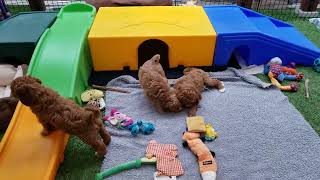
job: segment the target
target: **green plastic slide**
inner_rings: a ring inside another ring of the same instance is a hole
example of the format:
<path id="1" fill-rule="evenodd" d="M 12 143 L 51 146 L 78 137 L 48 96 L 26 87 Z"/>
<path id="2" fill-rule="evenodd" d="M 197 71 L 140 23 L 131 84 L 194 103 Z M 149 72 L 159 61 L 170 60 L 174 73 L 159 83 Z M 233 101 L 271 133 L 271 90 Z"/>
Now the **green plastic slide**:
<path id="1" fill-rule="evenodd" d="M 80 3 L 76 3 L 63 7 L 58 15 L 56 20 L 52 26 L 43 33 L 36 47 L 30 63 L 28 74 L 37 77 L 42 80 L 43 84 L 56 90 L 60 95 L 74 100 L 78 103 L 81 103 L 80 98 L 80 93 L 86 89 L 91 69 L 91 60 L 87 42 L 87 36 L 95 15 L 96 11 L 93 6 Z M 0 145 L 0 179 L 22 179 L 43 180 L 54 179 L 60 163 L 63 160 L 64 150 L 68 137 L 68 135 L 60 131 L 57 131 L 46 137 L 41 136 L 42 127 L 35 116 L 29 108 L 19 103 L 17 107 L 14 115 Z"/>
<path id="2" fill-rule="evenodd" d="M 58 15 L 56 21 L 51 28 L 47 29 L 39 41 L 34 52 L 30 65 L 28 73 L 33 76 L 38 77 L 43 81 L 45 85 L 57 90 L 61 95 L 72 99 L 81 104 L 80 95 L 83 92 L 88 84 L 88 78 L 90 74 L 92 66 L 91 58 L 87 41 L 87 35 L 95 16 L 96 12 L 94 7 L 90 5 L 80 3 L 76 3 L 63 7 Z"/>

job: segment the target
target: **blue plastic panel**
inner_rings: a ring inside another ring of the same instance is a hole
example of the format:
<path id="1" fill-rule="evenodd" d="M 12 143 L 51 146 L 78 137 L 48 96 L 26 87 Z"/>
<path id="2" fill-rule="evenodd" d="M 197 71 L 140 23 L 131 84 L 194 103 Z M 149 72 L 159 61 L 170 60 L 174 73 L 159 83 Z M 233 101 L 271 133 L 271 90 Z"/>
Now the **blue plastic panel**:
<path id="1" fill-rule="evenodd" d="M 316 58 L 320 56 L 320 49 L 317 47 L 293 26 L 287 23 L 238 6 L 205 6 L 205 10 L 217 34 L 217 38 L 214 61 L 214 65 L 221 66 L 227 65 L 229 59 L 232 53 L 236 51 L 239 54 L 245 59 L 248 65 L 255 64 L 259 65 L 268 62 L 272 57 L 279 56 L 283 61 L 284 65 L 290 62 L 295 62 L 306 66 L 310 66 Z"/>

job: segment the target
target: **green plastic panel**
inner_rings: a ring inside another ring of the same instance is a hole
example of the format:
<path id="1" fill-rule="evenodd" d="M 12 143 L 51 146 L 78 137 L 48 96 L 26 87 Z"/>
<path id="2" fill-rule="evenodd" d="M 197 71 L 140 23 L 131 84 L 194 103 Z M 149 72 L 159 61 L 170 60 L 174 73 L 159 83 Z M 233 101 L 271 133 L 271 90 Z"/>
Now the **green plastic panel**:
<path id="1" fill-rule="evenodd" d="M 54 24 L 44 32 L 37 45 L 31 60 L 28 72 L 29 75 L 37 77 L 43 81 L 43 84 L 56 90 L 61 95 L 71 99 L 80 104 L 81 104 L 80 95 L 86 88 L 88 85 L 88 80 L 92 67 L 92 63 L 87 40 L 87 36 L 95 16 L 96 12 L 95 8 L 93 6 L 82 3 L 75 3 L 66 6 L 61 9 Z"/>

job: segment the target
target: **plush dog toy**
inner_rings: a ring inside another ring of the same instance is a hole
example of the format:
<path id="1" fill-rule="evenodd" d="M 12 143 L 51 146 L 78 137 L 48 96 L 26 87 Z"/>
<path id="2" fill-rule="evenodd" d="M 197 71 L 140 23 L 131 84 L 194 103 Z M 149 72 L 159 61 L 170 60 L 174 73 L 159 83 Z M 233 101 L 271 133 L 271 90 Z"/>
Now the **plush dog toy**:
<path id="1" fill-rule="evenodd" d="M 203 180 L 216 180 L 217 164 L 214 157 L 215 156 L 214 152 L 211 152 L 208 148 L 202 141 L 200 138 L 200 134 L 199 133 L 185 132 L 183 135 L 182 139 L 186 142 L 191 151 L 198 157 L 199 170 L 201 174 Z"/>
<path id="2" fill-rule="evenodd" d="M 264 74 L 267 74 L 270 79 L 272 84 L 276 86 L 283 91 L 289 91 L 294 92 L 298 91 L 298 84 L 294 82 L 287 86 L 283 86 L 278 82 L 280 81 L 281 82 L 284 80 L 300 81 L 303 77 L 304 75 L 301 73 L 299 73 L 295 70 L 297 69 L 287 67 L 285 66 L 281 66 L 282 62 L 280 58 L 274 57 L 276 58 L 271 59 L 269 63 L 264 67 Z M 296 67 L 294 66 L 290 64 L 291 67 Z"/>

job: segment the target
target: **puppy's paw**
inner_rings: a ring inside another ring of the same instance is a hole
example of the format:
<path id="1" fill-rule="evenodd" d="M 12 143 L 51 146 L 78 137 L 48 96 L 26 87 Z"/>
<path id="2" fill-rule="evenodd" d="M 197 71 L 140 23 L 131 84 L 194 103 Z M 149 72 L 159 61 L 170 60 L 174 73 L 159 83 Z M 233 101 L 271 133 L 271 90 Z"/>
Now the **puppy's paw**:
<path id="1" fill-rule="evenodd" d="M 226 92 L 225 91 L 224 81 L 223 83 L 221 80 L 221 84 L 222 88 L 218 90 L 222 93 Z"/>
<path id="2" fill-rule="evenodd" d="M 225 92 L 225 88 L 221 88 L 223 89 L 219 89 L 219 92 L 224 93 Z"/>
<path id="3" fill-rule="evenodd" d="M 103 153 L 95 152 L 95 156 L 97 156 L 99 158 L 104 158 L 104 155 L 107 153 Z"/>
<path id="4" fill-rule="evenodd" d="M 99 147 L 96 148 L 96 152 L 95 155 L 99 158 L 103 158 L 107 153 L 107 148 L 101 141 L 101 144 L 99 143 L 100 144 Z"/>

